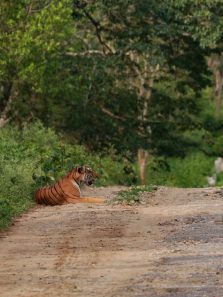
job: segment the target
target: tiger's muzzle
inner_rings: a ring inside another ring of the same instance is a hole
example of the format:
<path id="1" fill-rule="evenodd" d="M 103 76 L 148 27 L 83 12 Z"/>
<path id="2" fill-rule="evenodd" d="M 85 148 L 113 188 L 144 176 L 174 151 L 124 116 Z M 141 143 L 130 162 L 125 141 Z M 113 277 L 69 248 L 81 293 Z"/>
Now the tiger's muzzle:
<path id="1" fill-rule="evenodd" d="M 89 186 L 93 184 L 95 180 L 95 179 L 92 174 L 86 174 L 85 176 L 84 183 Z"/>

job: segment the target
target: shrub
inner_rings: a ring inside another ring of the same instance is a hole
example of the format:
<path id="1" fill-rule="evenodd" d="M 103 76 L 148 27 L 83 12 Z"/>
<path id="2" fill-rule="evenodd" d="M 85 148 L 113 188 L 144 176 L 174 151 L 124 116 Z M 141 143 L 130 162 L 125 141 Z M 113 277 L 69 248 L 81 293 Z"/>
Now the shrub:
<path id="1" fill-rule="evenodd" d="M 184 187 L 202 187 L 207 186 L 207 176 L 212 175 L 213 171 L 214 157 L 208 157 L 204 154 L 200 152 L 195 152 L 197 153 L 192 153 L 183 158 L 153 159 L 150 163 L 147 169 L 147 176 L 148 184 L 163 185 L 169 186 Z"/>

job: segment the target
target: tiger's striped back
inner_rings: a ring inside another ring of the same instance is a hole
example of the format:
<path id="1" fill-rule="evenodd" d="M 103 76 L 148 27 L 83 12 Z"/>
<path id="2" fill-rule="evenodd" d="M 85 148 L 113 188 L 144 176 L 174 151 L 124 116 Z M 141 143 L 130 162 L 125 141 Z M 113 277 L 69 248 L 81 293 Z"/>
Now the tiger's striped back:
<path id="1" fill-rule="evenodd" d="M 57 183 L 50 187 L 44 187 L 37 190 L 34 195 L 35 199 L 38 204 L 53 205 L 63 204 L 65 201 L 64 193 L 63 192 L 59 184 L 59 182 L 57 182 Z"/>

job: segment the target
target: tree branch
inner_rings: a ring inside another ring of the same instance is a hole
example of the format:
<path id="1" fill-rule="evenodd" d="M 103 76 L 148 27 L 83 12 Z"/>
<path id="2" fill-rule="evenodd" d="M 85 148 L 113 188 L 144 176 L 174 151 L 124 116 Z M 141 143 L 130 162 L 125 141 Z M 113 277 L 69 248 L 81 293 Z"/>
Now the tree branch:
<path id="1" fill-rule="evenodd" d="M 0 111 L 0 128 L 1 128 L 7 124 L 7 123 L 10 119 L 10 117 L 8 117 L 8 114 L 11 110 L 12 104 L 18 94 L 17 91 L 14 90 L 15 82 L 10 82 L 7 88 L 7 90 L 5 90 L 4 99 L 5 104 L 4 105 Z"/>
<path id="2" fill-rule="evenodd" d="M 123 117 L 116 115 L 106 108 L 102 106 L 100 106 L 101 109 L 103 113 L 107 114 L 108 115 L 112 118 L 118 120 L 124 121 L 127 120 Z"/>
<path id="3" fill-rule="evenodd" d="M 102 46 L 103 46 L 103 51 L 105 55 L 106 53 L 105 49 L 106 49 L 112 54 L 114 54 L 112 50 L 103 40 L 101 34 L 101 28 L 102 28 L 99 22 L 94 19 L 91 14 L 89 14 L 84 8 L 83 10 L 85 15 L 90 21 L 95 28 L 96 34 L 99 41 Z"/>
<path id="4" fill-rule="evenodd" d="M 0 128 L 1 128 L 7 124 L 7 122 L 11 119 L 7 117 L 8 112 L 10 111 L 12 102 L 13 100 L 12 96 L 9 96 L 9 98 L 0 116 Z"/>
<path id="5" fill-rule="evenodd" d="M 69 56 L 74 57 L 89 56 L 94 55 L 105 56 L 105 53 L 103 51 L 97 50 L 86 50 L 88 51 L 80 52 L 67 52 L 66 55 Z"/>
<path id="6" fill-rule="evenodd" d="M 27 6 L 26 11 L 27 9 L 27 14 L 30 15 L 32 13 L 40 12 L 42 10 L 49 7 L 51 5 L 52 1 L 50 0 L 41 7 L 39 3 L 37 2 L 39 1 L 30 1 L 32 2 L 28 5 L 30 6 Z M 35 3 L 36 5 L 36 6 L 34 9 L 33 7 Z"/>

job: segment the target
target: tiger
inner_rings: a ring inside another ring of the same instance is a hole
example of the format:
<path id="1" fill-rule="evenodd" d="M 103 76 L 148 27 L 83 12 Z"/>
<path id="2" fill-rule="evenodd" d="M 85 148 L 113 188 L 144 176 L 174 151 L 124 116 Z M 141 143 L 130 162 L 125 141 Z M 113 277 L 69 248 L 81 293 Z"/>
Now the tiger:
<path id="1" fill-rule="evenodd" d="M 93 171 L 90 167 L 78 165 L 66 175 L 51 186 L 48 186 L 40 188 L 34 193 L 34 197 L 35 201 L 39 204 L 51 205 L 52 206 L 56 205 L 60 205 L 68 203 L 96 203 L 103 204 L 106 200 L 102 198 L 86 197 L 81 197 L 80 184 L 85 184 L 89 186 L 92 185 L 95 180 L 98 176 L 96 172 Z"/>

